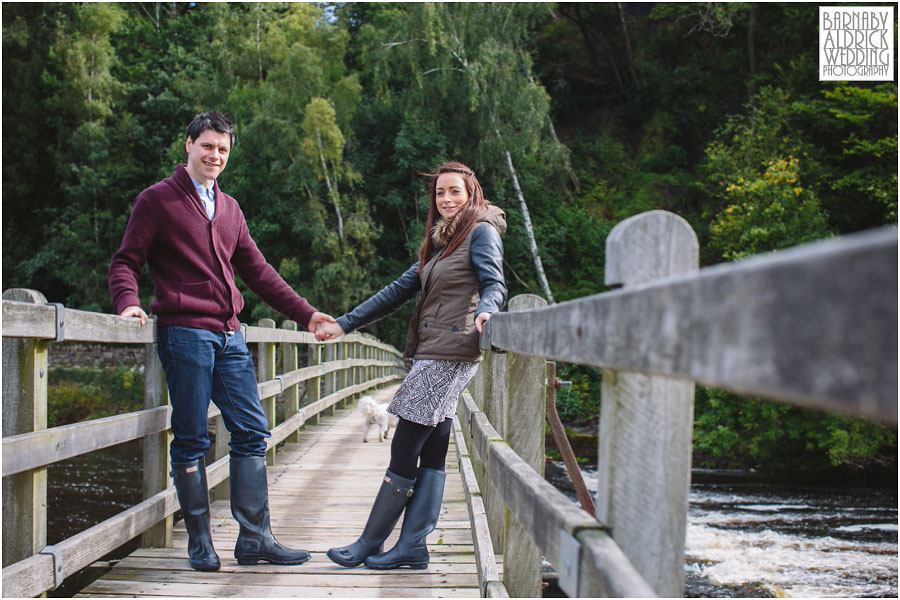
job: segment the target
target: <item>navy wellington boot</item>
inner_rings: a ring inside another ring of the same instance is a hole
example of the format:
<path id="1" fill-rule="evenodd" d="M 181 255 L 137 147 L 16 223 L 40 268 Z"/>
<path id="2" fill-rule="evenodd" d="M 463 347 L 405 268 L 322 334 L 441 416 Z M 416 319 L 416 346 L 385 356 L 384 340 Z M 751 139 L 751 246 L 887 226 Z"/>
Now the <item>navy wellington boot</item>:
<path id="1" fill-rule="evenodd" d="M 389 536 L 412 495 L 415 481 L 398 476 L 387 470 L 371 510 L 363 532 L 357 540 L 348 546 L 328 549 L 327 556 L 334 562 L 345 567 L 355 567 L 362 563 L 369 555 L 382 553 L 384 540 Z"/>
<path id="2" fill-rule="evenodd" d="M 220 567 L 220 561 L 213 547 L 210 530 L 210 519 L 209 500 L 205 464 L 204 458 L 187 463 L 172 464 L 172 475 L 177 497 L 188 534 L 188 554 L 190 565 L 193 569 L 204 571 L 217 571 Z"/>
<path id="3" fill-rule="evenodd" d="M 383 570 L 407 566 L 413 569 L 425 569 L 429 564 L 429 555 L 426 545 L 426 537 L 436 526 L 440 512 L 445 482 L 445 472 L 428 468 L 419 468 L 412 497 L 407 505 L 399 539 L 392 549 L 382 554 L 368 556 L 365 560 L 365 565 L 370 568 Z"/>
<path id="4" fill-rule="evenodd" d="M 283 565 L 293 565 L 305 563 L 311 557 L 307 551 L 291 549 L 282 545 L 274 538 L 270 525 L 265 457 L 230 457 L 230 475 L 231 509 L 234 517 L 240 525 L 239 535 L 234 547 L 234 555 L 239 565 L 252 565 L 262 561 Z"/>

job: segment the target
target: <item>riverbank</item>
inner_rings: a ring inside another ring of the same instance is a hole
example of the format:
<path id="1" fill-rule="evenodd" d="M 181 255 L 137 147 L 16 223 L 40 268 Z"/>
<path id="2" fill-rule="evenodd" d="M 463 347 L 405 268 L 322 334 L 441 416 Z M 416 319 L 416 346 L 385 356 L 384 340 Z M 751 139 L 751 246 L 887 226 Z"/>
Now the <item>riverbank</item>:
<path id="1" fill-rule="evenodd" d="M 818 457 L 810 455 L 793 456 L 765 462 L 741 456 L 716 457 L 695 448 L 691 454 L 695 472 L 710 471 L 725 474 L 758 474 L 774 481 L 800 481 L 814 484 L 823 480 L 836 481 L 852 485 L 896 487 L 898 483 L 898 465 L 896 453 L 864 465 L 832 465 Z M 566 435 L 580 466 L 587 469 L 596 469 L 598 442 L 596 424 L 565 425 Z M 558 461 L 562 459 L 548 427 L 545 436 L 545 446 L 548 459 Z"/>

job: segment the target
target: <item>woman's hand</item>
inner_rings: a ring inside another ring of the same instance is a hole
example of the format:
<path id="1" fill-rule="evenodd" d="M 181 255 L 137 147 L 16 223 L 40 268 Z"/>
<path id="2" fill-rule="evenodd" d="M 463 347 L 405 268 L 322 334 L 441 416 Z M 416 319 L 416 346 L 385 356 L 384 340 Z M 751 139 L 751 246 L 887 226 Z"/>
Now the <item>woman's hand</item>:
<path id="1" fill-rule="evenodd" d="M 317 327 L 315 332 L 315 336 L 318 341 L 322 341 L 337 338 L 344 334 L 343 329 L 335 322 L 320 322 Z"/>
<path id="2" fill-rule="evenodd" d="M 481 312 L 475 319 L 475 325 L 478 332 L 481 333 L 483 329 L 483 324 L 488 321 L 491 317 L 491 313 L 485 312 Z"/>

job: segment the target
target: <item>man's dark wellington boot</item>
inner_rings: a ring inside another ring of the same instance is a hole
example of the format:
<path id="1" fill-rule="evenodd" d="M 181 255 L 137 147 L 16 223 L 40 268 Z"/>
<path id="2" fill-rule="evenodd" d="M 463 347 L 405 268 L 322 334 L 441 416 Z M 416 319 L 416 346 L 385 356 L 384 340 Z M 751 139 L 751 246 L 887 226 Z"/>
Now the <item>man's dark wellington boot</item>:
<path id="1" fill-rule="evenodd" d="M 189 538 L 188 543 L 188 555 L 191 568 L 202 571 L 217 571 L 220 567 L 220 561 L 213 547 L 210 530 L 210 522 L 209 499 L 204 458 L 192 462 L 176 464 L 172 464 L 172 475 L 177 496 Z"/>
<path id="2" fill-rule="evenodd" d="M 265 457 L 230 457 L 230 485 L 232 514 L 241 527 L 235 546 L 234 555 L 239 565 L 251 565 L 261 561 L 284 565 L 302 564 L 311 558 L 307 551 L 288 548 L 280 544 L 271 532 L 269 512 Z"/>
<path id="3" fill-rule="evenodd" d="M 327 556 L 334 562 L 345 567 L 355 567 L 362 563 L 369 555 L 381 553 L 383 549 L 383 543 L 393 530 L 412 493 L 415 481 L 398 476 L 387 470 L 363 531 L 360 537 L 350 545 L 328 549 Z"/>
<path id="4" fill-rule="evenodd" d="M 445 481 L 445 472 L 428 468 L 419 468 L 412 497 L 407 505 L 400 536 L 395 546 L 386 553 L 367 556 L 364 564 L 371 569 L 392 569 L 405 566 L 415 569 L 425 569 L 429 564 L 429 555 L 426 545 L 426 537 L 435 527 L 440 513 Z"/>

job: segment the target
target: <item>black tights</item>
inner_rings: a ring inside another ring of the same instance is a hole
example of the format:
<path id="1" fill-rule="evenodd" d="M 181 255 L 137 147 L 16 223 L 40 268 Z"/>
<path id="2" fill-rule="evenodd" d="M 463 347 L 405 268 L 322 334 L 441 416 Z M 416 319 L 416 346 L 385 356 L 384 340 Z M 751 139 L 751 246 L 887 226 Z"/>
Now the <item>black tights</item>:
<path id="1" fill-rule="evenodd" d="M 417 467 L 428 468 L 444 471 L 446 458 L 452 426 L 452 419 L 448 418 L 435 426 L 426 426 L 406 420 L 401 417 L 395 430 L 391 448 L 391 458 L 389 469 L 394 474 L 409 479 L 415 478 Z"/>

